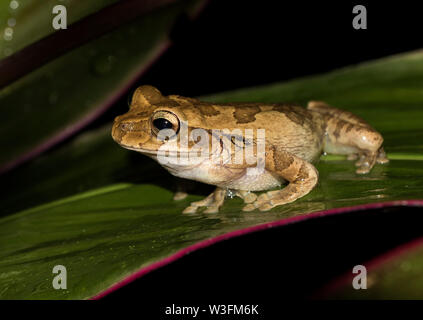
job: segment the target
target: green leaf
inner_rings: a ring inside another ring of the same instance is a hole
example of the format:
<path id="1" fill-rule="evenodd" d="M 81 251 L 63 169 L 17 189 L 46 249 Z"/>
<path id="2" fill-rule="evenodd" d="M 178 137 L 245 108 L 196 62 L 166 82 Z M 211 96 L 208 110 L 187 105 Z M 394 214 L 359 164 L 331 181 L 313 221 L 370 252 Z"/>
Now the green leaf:
<path id="1" fill-rule="evenodd" d="M 303 103 L 311 99 L 320 99 L 361 116 L 383 133 L 391 162 L 387 165 L 377 165 L 369 175 L 361 176 L 355 174 L 353 163 L 340 157 L 324 157 L 317 166 L 320 174 L 320 183 L 310 194 L 293 203 L 275 208 L 269 212 L 241 212 L 242 201 L 238 199 L 227 200 L 220 213 L 185 215 L 180 213 L 191 201 L 200 199 L 200 195 L 191 195 L 185 200 L 177 202 L 172 200 L 172 182 L 169 175 L 156 164 L 142 155 L 119 148 L 110 137 L 110 126 L 82 135 L 71 143 L 5 176 L 2 180 L 0 201 L 8 215 L 0 220 L 0 298 L 35 298 L 48 299 L 89 298 L 110 286 L 141 267 L 148 265 L 196 242 L 246 227 L 326 209 L 383 201 L 419 198 L 423 191 L 423 165 L 421 149 L 423 130 L 423 95 L 419 88 L 423 83 L 423 52 L 414 52 L 348 68 L 323 75 L 296 80 L 285 83 L 253 88 L 206 97 L 210 101 L 297 101 Z M 58 264 L 66 265 L 69 279 L 67 290 L 54 290 L 51 285 L 53 267 Z M 22 208 L 27 210 L 11 215 Z"/>
<path id="2" fill-rule="evenodd" d="M 353 276 L 357 276 L 359 274 L 352 274 L 344 275 L 336 287 L 331 290 L 325 297 L 331 299 L 351 299 L 370 300 L 382 299 L 386 300 L 397 299 L 421 299 L 422 295 L 423 275 L 422 271 L 423 261 L 423 243 L 421 238 L 400 246 L 388 252 L 365 264 L 366 268 L 366 280 L 367 288 L 364 290 L 357 290 L 352 287 Z"/>
<path id="3" fill-rule="evenodd" d="M 167 36 L 176 19 L 183 13 L 194 9 L 200 2 L 190 0 L 177 2 L 154 11 L 120 27 L 86 44 L 79 47 L 47 64 L 10 85 L 0 90 L 0 110 L 3 116 L 0 121 L 0 143 L 3 151 L 0 155 L 0 172 L 10 169 L 31 158 L 68 137 L 92 121 L 107 109 L 128 87 L 169 44 Z"/>
<path id="4" fill-rule="evenodd" d="M 41 1 L 35 0 L 0 0 L 0 35 L 0 60 L 9 55 L 20 50 L 25 47 L 56 31 L 52 26 L 52 21 L 54 16 L 52 12 L 53 7 L 59 4 L 64 5 L 67 9 L 67 23 L 69 25 L 111 4 L 117 2 L 117 0 L 93 0 L 87 1 L 67 0 L 63 0 L 59 2 L 55 0 L 45 0 Z M 7 33 L 4 32 L 8 29 Z M 4 37 L 5 34 L 9 35 Z"/>

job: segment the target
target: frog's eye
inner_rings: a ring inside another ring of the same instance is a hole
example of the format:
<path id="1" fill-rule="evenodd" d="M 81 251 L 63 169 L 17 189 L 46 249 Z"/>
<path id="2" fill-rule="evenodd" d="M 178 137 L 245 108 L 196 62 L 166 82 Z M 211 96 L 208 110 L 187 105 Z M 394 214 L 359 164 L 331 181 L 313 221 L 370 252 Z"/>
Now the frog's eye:
<path id="1" fill-rule="evenodd" d="M 153 115 L 151 119 L 151 125 L 153 133 L 157 136 L 160 130 L 170 129 L 175 132 L 175 136 L 178 133 L 179 129 L 179 120 L 176 115 L 171 112 L 167 111 L 158 111 L 153 114 Z"/>
<path id="2" fill-rule="evenodd" d="M 172 123 L 166 119 L 164 118 L 158 118 L 153 121 L 153 123 L 154 127 L 159 130 L 168 129 L 172 129 L 173 127 Z"/>

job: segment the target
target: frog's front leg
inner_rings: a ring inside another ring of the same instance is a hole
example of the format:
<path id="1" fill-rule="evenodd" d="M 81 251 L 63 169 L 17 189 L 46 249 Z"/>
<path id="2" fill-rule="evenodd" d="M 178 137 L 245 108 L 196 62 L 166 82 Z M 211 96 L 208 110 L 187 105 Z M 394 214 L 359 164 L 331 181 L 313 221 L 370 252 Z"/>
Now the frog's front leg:
<path id="1" fill-rule="evenodd" d="M 311 101 L 308 105 L 307 109 L 320 113 L 326 123 L 326 133 L 327 133 L 324 150 L 325 152 L 335 154 L 347 154 L 349 160 L 357 160 L 356 163 L 357 168 L 356 173 L 361 174 L 365 174 L 369 172 L 376 163 L 383 164 L 389 162 L 382 146 L 383 138 L 381 134 L 375 130 L 366 122 L 362 119 L 349 112 L 332 107 L 323 102 L 315 101 Z"/>
<path id="2" fill-rule="evenodd" d="M 285 180 L 289 182 L 289 184 L 280 190 L 269 191 L 260 195 L 254 202 L 246 205 L 243 209 L 243 211 L 251 211 L 257 208 L 261 211 L 268 211 L 274 207 L 292 202 L 306 195 L 314 188 L 318 181 L 318 172 L 314 166 L 306 161 L 285 151 L 277 150 L 274 146 L 266 151 L 265 169 L 268 171 L 278 175 Z"/>
<path id="3" fill-rule="evenodd" d="M 224 202 L 226 193 L 226 190 L 218 187 L 215 191 L 205 198 L 199 201 L 193 202 L 188 207 L 184 209 L 183 213 L 194 213 L 201 207 L 207 207 L 207 209 L 203 212 L 208 213 L 217 213 Z"/>
<path id="4" fill-rule="evenodd" d="M 184 200 L 188 195 L 189 194 L 183 191 L 176 191 L 173 196 L 173 200 L 177 201 Z"/>

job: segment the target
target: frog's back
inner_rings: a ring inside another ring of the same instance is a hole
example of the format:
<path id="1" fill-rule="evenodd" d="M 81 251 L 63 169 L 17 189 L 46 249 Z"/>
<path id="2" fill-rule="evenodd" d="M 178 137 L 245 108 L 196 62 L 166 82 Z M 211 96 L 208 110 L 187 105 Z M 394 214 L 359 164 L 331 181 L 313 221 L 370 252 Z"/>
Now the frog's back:
<path id="1" fill-rule="evenodd" d="M 298 105 L 292 104 L 241 103 L 215 103 L 205 102 L 190 98 L 184 98 L 189 104 L 185 106 L 184 111 L 188 116 L 193 127 L 199 127 L 210 130 L 222 130 L 227 129 L 231 131 L 235 129 L 251 129 L 255 131 L 259 129 L 265 129 L 266 144 L 271 145 L 300 157 L 308 161 L 312 161 L 318 158 L 322 151 L 323 147 L 324 123 L 320 116 Z"/>
<path id="2" fill-rule="evenodd" d="M 258 121 L 263 125 L 267 120 L 268 126 L 266 127 L 266 143 L 270 143 L 280 150 L 284 150 L 309 162 L 315 162 L 320 156 L 323 150 L 324 126 L 324 122 L 321 116 L 306 109 L 298 105 L 286 104 L 277 104 L 270 106 L 263 106 L 263 112 L 256 116 Z"/>
<path id="3" fill-rule="evenodd" d="M 324 122 L 320 115 L 310 111 L 298 105 L 292 104 L 231 103 L 233 104 L 224 104 L 214 105 L 214 109 L 226 114 L 222 118 L 214 117 L 215 121 L 212 122 L 211 129 L 215 128 L 220 129 L 226 128 L 232 130 L 236 128 L 257 130 L 260 129 L 265 129 L 266 143 L 274 146 L 279 149 L 289 152 L 307 161 L 313 162 L 319 158 L 323 150 Z M 208 107 L 204 104 L 203 111 Z M 231 118 L 232 121 L 224 120 Z"/>

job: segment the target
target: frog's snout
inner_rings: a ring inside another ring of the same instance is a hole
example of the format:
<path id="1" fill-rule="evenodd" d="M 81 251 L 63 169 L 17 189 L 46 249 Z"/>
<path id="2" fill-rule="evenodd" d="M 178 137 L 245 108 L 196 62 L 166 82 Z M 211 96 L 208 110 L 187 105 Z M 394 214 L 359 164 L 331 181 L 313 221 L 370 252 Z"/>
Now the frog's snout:
<path id="1" fill-rule="evenodd" d="M 129 132 L 133 131 L 134 127 L 133 123 L 129 122 L 120 122 L 118 125 L 118 129 L 124 132 Z"/>
<path id="2" fill-rule="evenodd" d="M 114 122 L 113 129 L 114 130 L 119 130 L 125 133 L 141 131 L 145 131 L 145 124 L 143 121 L 127 119 L 123 120 L 119 117 L 117 117 Z"/>

